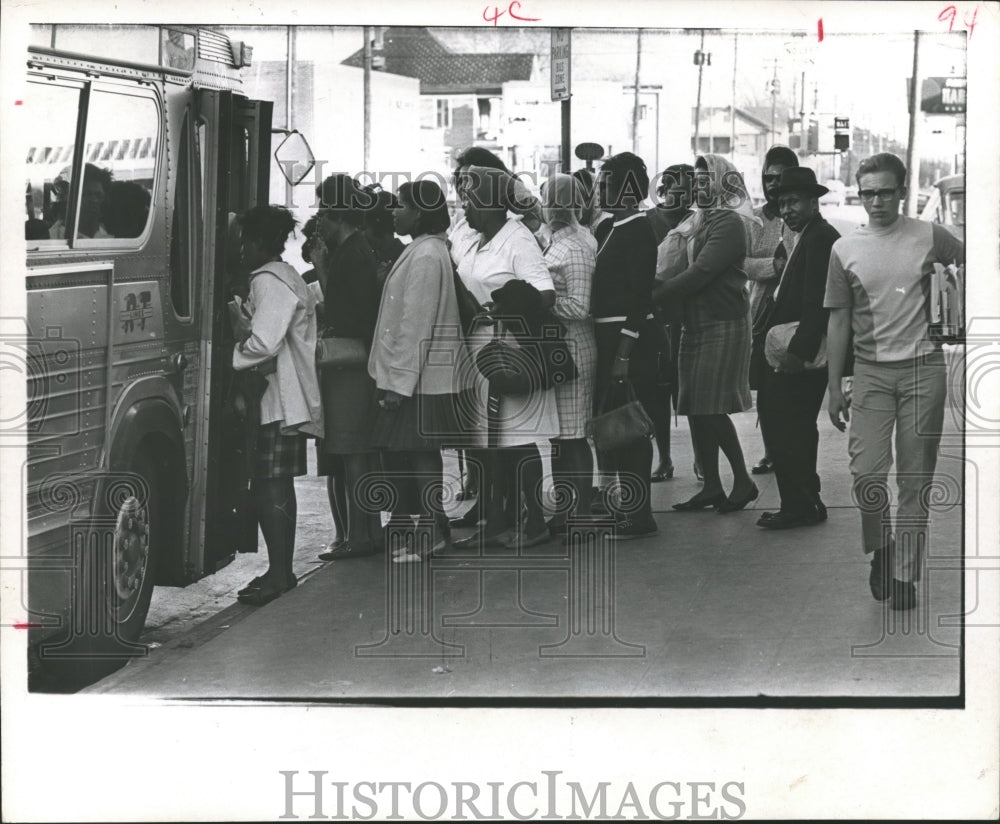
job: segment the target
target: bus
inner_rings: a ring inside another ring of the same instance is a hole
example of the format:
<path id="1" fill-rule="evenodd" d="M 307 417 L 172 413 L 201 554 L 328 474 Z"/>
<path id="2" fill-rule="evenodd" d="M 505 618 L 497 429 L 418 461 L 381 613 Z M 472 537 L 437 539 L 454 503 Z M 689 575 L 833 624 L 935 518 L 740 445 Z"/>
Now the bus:
<path id="1" fill-rule="evenodd" d="M 231 228 L 233 214 L 269 199 L 272 103 L 243 95 L 240 70 L 250 64 L 251 48 L 214 29 L 182 26 L 147 26 L 151 50 L 141 61 L 73 52 L 50 46 L 29 46 L 23 106 L 29 128 L 25 187 L 27 419 L 27 600 L 30 662 L 84 665 L 96 659 L 142 654 L 138 644 L 154 585 L 183 586 L 228 565 L 239 551 L 256 551 L 256 527 L 243 516 L 247 484 L 241 427 L 230 406 L 232 340 L 226 308 L 234 288 L 239 250 Z"/>

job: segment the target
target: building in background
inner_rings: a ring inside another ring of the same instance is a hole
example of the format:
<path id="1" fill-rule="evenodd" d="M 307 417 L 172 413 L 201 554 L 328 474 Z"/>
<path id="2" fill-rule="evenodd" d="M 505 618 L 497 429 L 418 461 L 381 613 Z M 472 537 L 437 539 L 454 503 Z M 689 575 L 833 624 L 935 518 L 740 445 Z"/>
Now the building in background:
<path id="1" fill-rule="evenodd" d="M 378 32 L 374 45 L 374 61 L 378 69 L 374 74 L 388 73 L 415 79 L 419 82 L 419 142 L 421 162 L 415 169 L 448 174 L 454 166 L 454 160 L 459 152 L 472 145 L 482 146 L 501 155 L 510 165 L 517 166 L 516 150 L 511 149 L 504 137 L 506 122 L 503 91 L 506 83 L 536 80 L 539 76 L 538 57 L 528 52 L 479 50 L 474 52 L 456 52 L 444 46 L 426 27 L 389 27 Z M 363 68 L 364 50 L 359 49 L 342 62 L 345 67 Z M 409 133 L 396 130 L 396 138 Z"/>

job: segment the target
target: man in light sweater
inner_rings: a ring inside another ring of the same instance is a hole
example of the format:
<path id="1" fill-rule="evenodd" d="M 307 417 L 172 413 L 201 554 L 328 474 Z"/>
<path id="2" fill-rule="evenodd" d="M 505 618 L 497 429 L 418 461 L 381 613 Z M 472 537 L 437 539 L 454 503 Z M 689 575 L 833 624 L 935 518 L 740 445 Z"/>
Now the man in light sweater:
<path id="1" fill-rule="evenodd" d="M 941 226 L 899 215 L 899 206 L 906 193 L 904 164 L 897 156 L 883 152 L 860 162 L 856 177 L 869 224 L 838 240 L 832 247 L 824 305 L 830 312 L 828 328 L 829 416 L 834 425 L 843 432 L 852 407 L 849 444 L 855 499 L 861 509 L 863 550 L 872 556 L 869 582 L 872 595 L 898 611 L 916 607 L 916 581 L 920 580 L 927 539 L 928 491 L 935 471 L 946 393 L 945 364 L 941 348 L 929 339 L 929 296 L 934 264 L 964 264 L 964 246 Z M 849 404 L 840 388 L 851 329 L 854 336 L 855 359 L 853 396 Z M 893 463 L 892 436 L 895 428 L 898 506 L 894 532 L 887 478 Z"/>

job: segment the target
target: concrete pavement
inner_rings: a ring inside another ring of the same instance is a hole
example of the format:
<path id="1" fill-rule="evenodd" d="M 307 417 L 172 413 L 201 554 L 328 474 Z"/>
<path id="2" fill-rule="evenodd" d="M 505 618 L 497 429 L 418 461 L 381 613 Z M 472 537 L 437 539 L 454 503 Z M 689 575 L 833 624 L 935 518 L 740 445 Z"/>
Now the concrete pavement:
<path id="1" fill-rule="evenodd" d="M 669 505 L 696 493 L 686 422 L 674 430 L 673 458 L 679 477 L 653 486 L 653 508 L 660 531 L 656 536 L 614 545 L 591 539 L 568 550 L 555 542 L 516 554 L 501 549 L 463 555 L 453 550 L 425 564 L 393 565 L 383 556 L 322 564 L 314 559 L 318 541 L 299 542 L 297 568 L 311 571 L 297 588 L 261 609 L 235 604 L 86 690 L 92 693 L 143 694 L 170 697 L 233 697 L 315 699 L 593 698 L 628 699 L 799 697 L 853 698 L 955 696 L 959 692 L 962 534 L 961 453 L 956 414 L 947 413 L 938 477 L 944 492 L 935 501 L 927 573 L 919 588 L 920 607 L 912 613 L 894 613 L 872 599 L 867 586 L 868 562 L 861 554 L 859 518 L 851 500 L 845 436 L 835 431 L 821 413 L 820 472 L 830 519 L 821 525 L 782 532 L 768 532 L 753 525 L 761 511 L 778 507 L 774 475 L 756 477 L 762 495 L 749 510 L 733 514 L 677 513 Z M 749 463 L 762 453 L 754 412 L 733 416 Z M 311 513 L 323 508 L 314 501 L 300 507 L 300 532 L 324 533 Z M 323 491 L 316 478 L 300 479 L 299 496 L 310 501 Z"/>

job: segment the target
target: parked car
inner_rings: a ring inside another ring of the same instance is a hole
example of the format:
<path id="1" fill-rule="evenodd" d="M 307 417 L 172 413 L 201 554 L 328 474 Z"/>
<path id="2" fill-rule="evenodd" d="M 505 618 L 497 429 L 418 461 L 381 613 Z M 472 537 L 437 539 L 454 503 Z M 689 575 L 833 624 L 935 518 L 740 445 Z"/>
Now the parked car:
<path id="1" fill-rule="evenodd" d="M 965 224 L 965 182 L 964 175 L 952 175 L 940 179 L 934 184 L 930 197 L 920 215 L 921 219 L 941 224 L 954 235 L 960 239 L 964 238 Z"/>
<path id="2" fill-rule="evenodd" d="M 826 180 L 824 184 L 829 190 L 826 194 L 822 195 L 819 199 L 819 203 L 822 205 L 840 206 L 844 204 L 846 187 L 841 180 Z"/>

